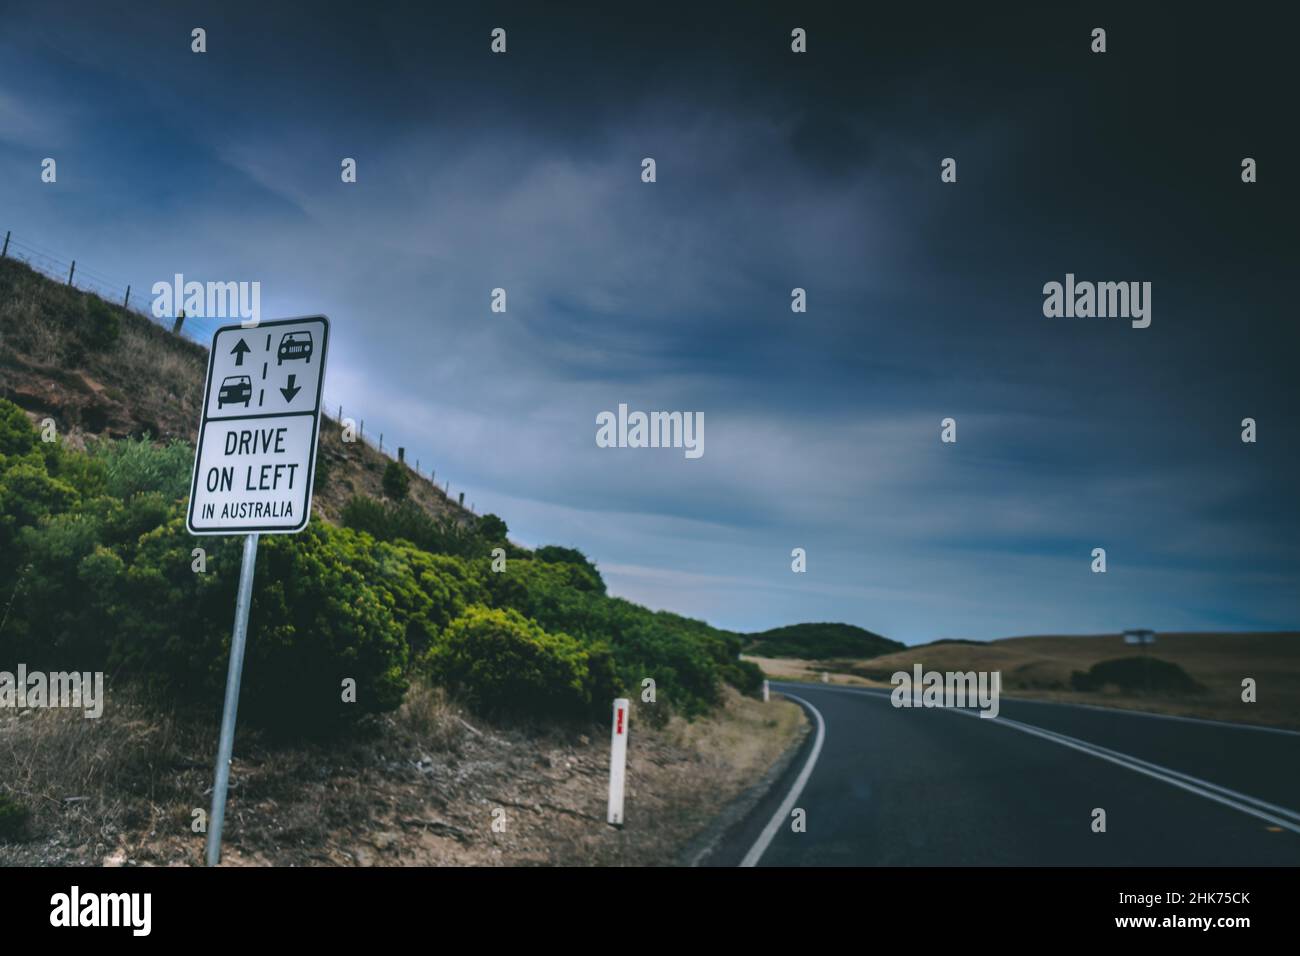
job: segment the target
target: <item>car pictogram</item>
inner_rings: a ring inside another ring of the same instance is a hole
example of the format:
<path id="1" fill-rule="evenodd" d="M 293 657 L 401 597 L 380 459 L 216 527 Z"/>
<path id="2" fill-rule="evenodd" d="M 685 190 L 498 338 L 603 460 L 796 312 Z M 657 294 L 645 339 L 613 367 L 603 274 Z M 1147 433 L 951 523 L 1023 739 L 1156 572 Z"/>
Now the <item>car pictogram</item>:
<path id="1" fill-rule="evenodd" d="M 283 334 L 277 352 L 277 366 L 288 360 L 303 360 L 309 363 L 313 350 L 313 342 L 311 332 L 305 330 Z"/>
<path id="2" fill-rule="evenodd" d="M 228 404 L 241 404 L 248 408 L 252 393 L 251 378 L 247 375 L 237 375 L 224 378 L 218 392 L 218 405 L 219 409 Z"/>

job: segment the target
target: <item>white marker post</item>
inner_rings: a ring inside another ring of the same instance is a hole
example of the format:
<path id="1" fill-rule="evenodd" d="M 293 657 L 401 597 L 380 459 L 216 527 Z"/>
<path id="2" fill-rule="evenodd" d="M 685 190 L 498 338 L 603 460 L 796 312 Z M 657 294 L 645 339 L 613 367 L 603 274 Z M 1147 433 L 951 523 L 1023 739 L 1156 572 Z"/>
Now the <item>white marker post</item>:
<path id="1" fill-rule="evenodd" d="M 822 675 L 822 683 L 827 684 L 830 680 L 829 673 L 824 671 Z"/>
<path id="2" fill-rule="evenodd" d="M 768 703 L 770 699 L 769 682 L 766 678 L 763 682 L 762 691 L 762 699 L 764 703 Z"/>
<path id="3" fill-rule="evenodd" d="M 248 329 L 241 324 L 222 327 L 215 332 L 209 358 L 186 527 L 192 535 L 245 535 L 206 847 L 207 865 L 218 865 L 259 535 L 266 533 L 295 533 L 306 527 L 310 517 L 325 361 L 328 343 L 329 320 L 320 316 L 263 323 Z"/>
<path id="4" fill-rule="evenodd" d="M 629 699 L 619 698 L 613 702 L 613 717 L 611 741 L 610 776 L 607 823 L 622 828 L 624 820 L 624 792 L 626 761 Z"/>

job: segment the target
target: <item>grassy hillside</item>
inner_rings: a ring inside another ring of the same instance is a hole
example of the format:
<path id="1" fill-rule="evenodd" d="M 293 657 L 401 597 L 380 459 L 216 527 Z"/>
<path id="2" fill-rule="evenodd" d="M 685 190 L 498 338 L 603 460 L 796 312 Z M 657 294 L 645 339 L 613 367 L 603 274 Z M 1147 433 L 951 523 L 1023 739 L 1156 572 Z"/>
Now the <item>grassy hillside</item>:
<path id="1" fill-rule="evenodd" d="M 395 463 L 364 443 L 343 443 L 337 421 L 322 421 L 313 522 L 299 535 L 264 536 L 259 548 L 225 843 L 231 863 L 667 863 L 686 839 L 750 784 L 800 734 L 804 717 L 795 705 L 754 700 L 762 674 L 737 658 L 742 640 L 707 624 L 610 597 L 595 563 L 570 547 L 518 548 L 499 517 L 472 515 L 411 469 L 394 481 Z M 212 734 L 221 706 L 240 557 L 240 537 L 191 537 L 183 525 L 207 352 L 150 321 L 0 258 L 0 670 L 104 672 L 103 716 L 92 721 L 67 708 L 0 710 L 0 863 L 199 862 L 205 838 L 190 827 L 210 777 Z M 619 832 L 603 824 L 609 709 L 614 695 L 632 698 L 636 746 L 629 751 L 630 796 L 638 822 Z M 493 807 L 512 814 L 508 837 L 491 827 Z M 53 442 L 40 432 L 45 418 L 56 424 Z"/>
<path id="2" fill-rule="evenodd" d="M 798 658 L 808 660 L 823 660 L 831 658 L 846 658 L 867 659 L 902 649 L 904 645 L 900 642 L 886 638 L 856 626 L 842 623 L 805 623 L 780 627 L 762 632 L 745 635 L 744 653 L 756 656 L 778 658 Z"/>
<path id="3" fill-rule="evenodd" d="M 123 437 L 147 432 L 159 439 L 183 438 L 191 441 L 197 428 L 207 351 L 140 315 L 51 280 L 12 258 L 0 259 L 0 397 L 7 398 L 37 418 L 52 417 L 67 438 L 89 434 Z"/>
<path id="4" fill-rule="evenodd" d="M 319 446 L 318 519 L 301 535 L 267 537 L 261 545 L 252 620 L 274 639 L 250 650 L 241 715 L 292 731 L 397 708 L 411 683 L 433 681 L 477 711 L 543 719 L 603 716 L 613 695 L 638 695 L 647 679 L 657 683 L 657 712 L 699 715 L 719 703 L 724 683 L 751 692 L 759 680 L 756 667 L 738 662 L 739 639 L 700 622 L 609 598 L 597 568 L 575 549 L 543 547 L 534 554 L 508 543 L 506 522 L 465 512 L 408 469 L 409 489 L 384 498 L 384 469 L 399 467 L 362 442 L 343 443 L 337 423 L 326 423 Z M 0 259 L 0 580 L 11 583 L 0 628 L 0 663 L 103 669 L 185 706 L 217 704 L 224 681 L 224 654 L 239 563 L 237 537 L 192 538 L 183 521 L 206 352 L 140 316 L 43 277 L 22 264 Z M 357 682 L 357 707 L 340 700 L 340 680 Z M 34 425 L 53 418 L 58 440 L 45 441 Z M 506 548 L 506 564 L 491 559 L 497 547 Z M 195 546 L 205 549 L 200 568 L 192 558 Z"/>
<path id="5" fill-rule="evenodd" d="M 143 316 L 52 280 L 10 257 L 0 259 L 0 397 L 19 405 L 34 422 L 52 417 L 65 447 L 83 449 L 89 437 L 151 436 L 155 441 L 183 440 L 192 446 L 197 434 L 208 350 Z M 390 459 L 363 442 L 342 443 L 339 422 L 323 417 L 320 444 L 321 463 L 314 502 L 314 513 L 336 523 L 353 495 L 382 496 L 382 475 Z M 473 517 L 430 481 L 409 469 L 410 498 L 431 514 L 467 523 Z"/>

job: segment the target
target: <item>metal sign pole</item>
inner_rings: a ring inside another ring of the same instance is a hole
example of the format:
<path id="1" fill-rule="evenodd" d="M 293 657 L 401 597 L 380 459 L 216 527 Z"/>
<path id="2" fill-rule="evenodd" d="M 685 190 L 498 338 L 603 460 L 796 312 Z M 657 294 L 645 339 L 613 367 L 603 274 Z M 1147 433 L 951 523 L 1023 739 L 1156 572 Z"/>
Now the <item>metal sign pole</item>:
<path id="1" fill-rule="evenodd" d="M 206 855 L 207 866 L 216 866 L 220 860 L 221 840 L 243 663 L 259 534 L 251 533 L 245 538 L 232 637 L 228 674 L 216 764 Z"/>

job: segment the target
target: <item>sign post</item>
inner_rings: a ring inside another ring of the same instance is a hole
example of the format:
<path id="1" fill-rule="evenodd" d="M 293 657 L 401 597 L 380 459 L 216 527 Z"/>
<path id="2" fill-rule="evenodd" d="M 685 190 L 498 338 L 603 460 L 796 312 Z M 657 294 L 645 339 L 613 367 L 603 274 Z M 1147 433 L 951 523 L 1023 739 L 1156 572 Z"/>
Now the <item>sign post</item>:
<path id="1" fill-rule="evenodd" d="M 258 544 L 262 533 L 296 533 L 309 522 L 329 328 L 328 318 L 321 316 L 261 323 L 248 329 L 238 324 L 217 329 L 210 352 L 186 525 L 192 535 L 245 535 L 215 773 L 206 852 L 207 865 L 218 865 Z"/>
<path id="2" fill-rule="evenodd" d="M 610 776 L 607 823 L 622 828 L 624 819 L 624 790 L 626 761 L 629 700 L 624 698 L 614 699 L 613 710 L 613 721 L 611 741 Z"/>
<path id="3" fill-rule="evenodd" d="M 245 537 L 231 647 L 227 682 L 215 769 L 215 774 L 206 853 L 207 866 L 217 866 L 220 859 L 220 844 L 223 825 L 236 718 L 254 573 L 259 535 L 253 532 Z"/>

